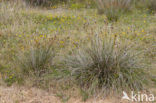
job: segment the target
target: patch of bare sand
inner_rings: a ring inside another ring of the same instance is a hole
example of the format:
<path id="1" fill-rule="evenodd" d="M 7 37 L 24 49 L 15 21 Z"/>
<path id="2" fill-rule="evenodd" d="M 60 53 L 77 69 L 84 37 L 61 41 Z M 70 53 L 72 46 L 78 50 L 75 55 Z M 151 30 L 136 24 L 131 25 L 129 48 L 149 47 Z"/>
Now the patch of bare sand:
<path id="1" fill-rule="evenodd" d="M 40 89 L 34 88 L 18 87 L 17 86 L 7 87 L 0 86 L 0 103 L 61 103 L 59 99 L 58 98 L 53 95 L 55 94 L 50 93 Z"/>
<path id="2" fill-rule="evenodd" d="M 62 103 L 60 98 L 56 97 L 53 93 L 49 92 L 36 88 L 30 87 L 32 88 L 24 87 L 14 86 L 8 87 L 0 86 L 0 103 Z M 83 101 L 80 99 L 72 98 L 66 103 L 127 103 L 129 102 L 122 101 L 118 99 L 114 99 L 112 98 L 104 100 L 102 100 L 90 99 L 85 102 L 81 102 Z"/>

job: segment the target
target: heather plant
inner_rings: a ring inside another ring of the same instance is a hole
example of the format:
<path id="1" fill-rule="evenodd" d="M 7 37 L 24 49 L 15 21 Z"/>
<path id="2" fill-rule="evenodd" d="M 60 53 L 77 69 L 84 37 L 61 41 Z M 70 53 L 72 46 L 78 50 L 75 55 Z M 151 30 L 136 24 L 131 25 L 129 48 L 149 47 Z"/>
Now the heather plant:
<path id="1" fill-rule="evenodd" d="M 106 94 L 112 92 L 110 91 L 116 92 L 124 90 L 139 90 L 143 89 L 143 85 L 147 78 L 146 77 L 145 72 L 146 66 L 144 62 L 144 57 L 143 57 L 141 52 L 136 51 L 133 46 L 128 45 L 124 42 L 116 42 L 117 37 L 112 38 L 112 37 L 107 36 L 103 38 L 105 39 L 101 39 L 101 37 L 95 37 L 91 42 L 89 46 L 86 46 L 82 48 L 72 55 L 68 57 L 67 62 L 68 67 L 69 67 L 72 72 L 72 76 L 74 77 L 77 82 L 78 85 L 82 88 L 88 92 L 88 91 L 92 93 L 100 91 L 101 92 Z"/>

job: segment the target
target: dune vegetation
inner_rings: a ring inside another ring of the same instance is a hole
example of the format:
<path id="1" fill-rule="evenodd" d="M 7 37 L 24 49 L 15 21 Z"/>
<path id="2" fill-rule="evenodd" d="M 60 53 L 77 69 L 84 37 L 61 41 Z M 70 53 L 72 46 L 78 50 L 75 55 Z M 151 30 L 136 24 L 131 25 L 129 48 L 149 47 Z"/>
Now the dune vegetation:
<path id="1" fill-rule="evenodd" d="M 122 95 L 122 91 L 130 92 L 131 91 L 149 91 L 156 94 L 156 0 L 0 0 L 0 81 L 0 85 L 5 86 L 20 85 L 18 86 L 34 87 L 51 91 L 64 102 L 68 102 L 69 98 L 80 97 L 84 101 L 93 97 L 105 97 L 113 94 L 114 96 L 118 95 Z"/>

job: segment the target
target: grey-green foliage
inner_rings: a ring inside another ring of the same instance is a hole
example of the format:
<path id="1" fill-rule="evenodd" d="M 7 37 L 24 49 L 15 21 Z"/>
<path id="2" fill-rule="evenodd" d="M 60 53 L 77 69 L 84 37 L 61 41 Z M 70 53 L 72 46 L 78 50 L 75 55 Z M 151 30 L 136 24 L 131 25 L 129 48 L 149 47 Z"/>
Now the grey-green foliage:
<path id="1" fill-rule="evenodd" d="M 121 90 L 134 90 L 143 89 L 143 85 L 145 80 L 147 79 L 145 74 L 145 70 L 146 66 L 144 62 L 144 59 L 141 52 L 136 51 L 133 47 L 133 46 L 126 45 L 126 43 L 116 43 L 116 40 L 110 37 L 106 37 L 103 39 L 97 37 L 92 40 L 91 45 L 86 47 L 86 46 L 82 48 L 72 55 L 68 57 L 66 61 L 68 66 L 71 70 L 74 77 L 78 84 L 79 85 L 87 90 L 91 91 L 95 91 L 99 90 L 105 92 L 109 92 L 112 90 L 116 91 Z"/>
<path id="2" fill-rule="evenodd" d="M 22 73 L 23 74 L 29 76 L 34 75 L 32 76 L 37 76 L 37 77 L 41 76 L 49 71 L 49 65 L 50 67 L 53 61 L 54 56 L 55 58 L 55 53 L 52 47 L 50 46 L 40 46 L 38 47 L 33 47 L 27 51 L 21 54 L 22 55 L 17 55 L 17 62 Z"/>

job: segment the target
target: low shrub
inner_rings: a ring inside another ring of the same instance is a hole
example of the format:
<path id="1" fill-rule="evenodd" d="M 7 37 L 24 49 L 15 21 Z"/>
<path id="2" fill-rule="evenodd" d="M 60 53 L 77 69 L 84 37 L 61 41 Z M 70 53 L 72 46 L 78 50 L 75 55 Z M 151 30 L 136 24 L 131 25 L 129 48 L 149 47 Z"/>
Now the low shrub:
<path id="1" fill-rule="evenodd" d="M 100 14 L 105 14 L 107 17 L 109 21 L 117 21 L 121 15 L 122 14 L 130 10 L 131 6 L 131 0 L 94 0 L 97 5 L 98 11 Z"/>
<path id="2" fill-rule="evenodd" d="M 72 76 L 74 77 L 77 82 L 77 84 L 85 90 L 86 90 L 92 93 L 100 91 L 104 93 L 110 93 L 111 91 L 116 92 L 124 90 L 139 90 L 143 89 L 143 85 L 147 78 L 145 72 L 146 66 L 144 63 L 144 58 L 140 52 L 136 51 L 133 47 L 128 44 L 128 45 L 124 42 L 117 43 L 116 41 L 116 37 L 112 38 L 108 36 L 103 39 L 99 37 L 94 38 L 90 44 L 89 46 L 86 46 L 82 48 L 72 55 L 68 57 L 66 61 L 68 66 L 72 72 Z"/>

